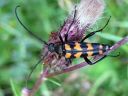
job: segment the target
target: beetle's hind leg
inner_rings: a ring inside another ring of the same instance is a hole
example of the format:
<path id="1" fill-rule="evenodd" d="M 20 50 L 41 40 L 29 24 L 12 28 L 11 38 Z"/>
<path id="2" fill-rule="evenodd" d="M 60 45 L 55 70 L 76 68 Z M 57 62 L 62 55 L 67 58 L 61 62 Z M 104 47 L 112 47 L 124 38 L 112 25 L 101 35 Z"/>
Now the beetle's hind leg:
<path id="1" fill-rule="evenodd" d="M 90 61 L 87 57 L 84 57 L 84 59 L 89 65 L 93 65 L 100 61 L 104 59 L 107 55 L 104 56 L 98 60 L 94 62 Z"/>
<path id="2" fill-rule="evenodd" d="M 90 65 L 94 64 L 86 57 L 84 57 L 84 60 Z"/>

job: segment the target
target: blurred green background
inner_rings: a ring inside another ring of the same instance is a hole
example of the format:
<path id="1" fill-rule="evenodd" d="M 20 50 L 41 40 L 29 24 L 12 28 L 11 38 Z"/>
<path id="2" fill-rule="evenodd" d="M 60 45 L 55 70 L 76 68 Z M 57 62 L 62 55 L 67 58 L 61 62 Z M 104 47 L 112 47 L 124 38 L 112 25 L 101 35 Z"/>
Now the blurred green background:
<path id="1" fill-rule="evenodd" d="M 0 96 L 20 96 L 20 92 L 23 87 L 25 87 L 25 76 L 28 75 L 33 66 L 39 59 L 41 54 L 42 44 L 34 38 L 27 34 L 27 33 L 18 22 L 15 16 L 14 11 L 15 7 L 18 5 L 22 6 L 18 11 L 21 19 L 28 28 L 43 39 L 47 41 L 49 36 L 50 32 L 57 31 L 59 28 L 60 24 L 62 24 L 68 13 L 67 9 L 75 0 L 64 0 L 64 2 L 61 0 L 0 0 Z M 117 52 L 121 52 L 121 55 L 115 58 L 109 57 L 95 65 L 84 68 L 71 72 L 68 74 L 63 74 L 49 79 L 44 83 L 41 86 L 36 96 L 128 96 L 128 70 L 127 72 L 128 66 L 128 44 L 121 47 L 116 51 L 112 54 L 116 54 Z M 109 44 L 111 45 L 128 35 L 128 11 L 127 13 L 128 5 L 128 0 L 105 0 L 106 4 L 106 8 L 104 12 L 103 18 L 101 18 L 96 25 L 96 28 L 100 27 L 105 24 L 105 22 L 109 16 L 113 16 L 112 17 L 109 24 L 105 30 L 101 33 L 94 36 L 89 40 L 92 42 L 99 42 Z M 37 69 L 33 73 L 31 79 L 28 83 L 32 86 L 36 80 L 39 74 L 42 69 L 42 65 L 40 64 Z M 79 61 L 76 62 L 79 63 Z"/>

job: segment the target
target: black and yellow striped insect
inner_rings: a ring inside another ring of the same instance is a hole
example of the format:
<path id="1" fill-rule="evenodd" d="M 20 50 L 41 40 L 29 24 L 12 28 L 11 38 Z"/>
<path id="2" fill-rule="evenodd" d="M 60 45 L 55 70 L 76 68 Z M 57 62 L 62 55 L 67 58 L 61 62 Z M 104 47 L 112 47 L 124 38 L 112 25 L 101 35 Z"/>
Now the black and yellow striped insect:
<path id="1" fill-rule="evenodd" d="M 58 54 L 60 56 L 64 56 L 66 61 L 69 63 L 73 62 L 72 61 L 72 59 L 76 58 L 80 58 L 80 57 L 84 58 L 87 63 L 91 65 L 96 63 L 97 62 L 101 60 L 105 57 L 107 56 L 103 56 L 102 58 L 95 62 L 91 62 L 88 58 L 88 57 L 98 55 L 103 55 L 103 53 L 107 51 L 108 49 L 109 51 L 110 46 L 108 45 L 96 43 L 88 43 L 84 42 L 84 40 L 92 36 L 96 33 L 102 31 L 107 25 L 110 19 L 110 17 L 106 24 L 102 29 L 92 32 L 86 36 L 79 42 L 71 41 L 69 43 L 68 38 L 68 33 L 71 27 L 74 22 L 76 13 L 76 11 L 75 9 L 73 20 L 68 29 L 66 34 L 65 35 L 64 39 L 66 40 L 64 41 L 60 33 L 61 31 L 61 29 L 58 35 L 61 42 L 62 43 L 57 44 L 53 43 L 49 43 L 49 44 L 40 38 L 38 37 L 34 34 L 27 28 L 24 25 L 19 18 L 16 11 L 19 6 L 17 6 L 15 10 L 15 13 L 17 18 L 20 23 L 27 31 L 27 32 L 35 37 L 46 45 L 48 49 L 51 53 L 54 52 Z"/>
<path id="2" fill-rule="evenodd" d="M 91 65 L 91 64 L 95 64 L 97 62 L 101 60 L 105 57 L 107 56 L 104 56 L 99 60 L 95 62 L 94 63 L 89 60 L 88 57 L 98 55 L 103 55 L 103 53 L 109 50 L 110 46 L 108 45 L 97 43 L 90 43 L 84 42 L 84 40 L 93 35 L 97 32 L 99 32 L 99 31 L 104 29 L 100 29 L 100 30 L 92 32 L 85 37 L 79 42 L 72 41 L 68 42 L 67 37 L 69 37 L 65 35 L 65 41 L 67 42 L 64 42 L 60 34 L 60 37 L 59 35 L 61 42 L 61 44 L 56 44 L 52 43 L 48 44 L 48 50 L 51 52 L 55 52 L 60 56 L 64 56 L 67 62 L 68 61 L 70 64 L 72 61 L 72 59 L 76 58 L 80 58 L 80 57 L 84 58 L 87 63 Z M 107 25 L 106 23 L 105 27 Z"/>
<path id="3" fill-rule="evenodd" d="M 95 33 L 100 32 L 106 27 L 110 19 L 110 17 L 104 27 L 99 30 L 92 32 L 83 38 L 80 42 L 72 41 L 68 41 L 68 33 L 70 29 L 70 28 L 74 22 L 76 13 L 76 11 L 75 9 L 73 20 L 69 27 L 68 31 L 67 32 L 65 35 L 65 42 L 63 39 L 60 33 L 61 31 L 60 29 L 59 35 L 59 39 L 60 37 L 61 44 L 56 44 L 52 43 L 48 44 L 48 50 L 51 52 L 55 52 L 60 56 L 64 56 L 67 62 L 72 63 L 72 59 L 76 58 L 80 58 L 80 57 L 84 58 L 84 59 L 87 63 L 91 65 L 96 63 L 106 57 L 106 55 L 102 57 L 102 58 L 95 62 L 91 62 L 88 58 L 88 57 L 98 55 L 104 55 L 102 54 L 110 49 L 110 46 L 106 44 L 94 43 L 90 43 L 84 42 L 84 40 L 94 35 Z"/>

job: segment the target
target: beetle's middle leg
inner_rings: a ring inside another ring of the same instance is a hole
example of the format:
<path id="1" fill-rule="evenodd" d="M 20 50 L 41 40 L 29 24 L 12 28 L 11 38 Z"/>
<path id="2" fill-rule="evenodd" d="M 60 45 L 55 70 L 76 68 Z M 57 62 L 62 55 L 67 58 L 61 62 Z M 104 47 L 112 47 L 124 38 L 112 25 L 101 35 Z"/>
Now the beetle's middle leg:
<path id="1" fill-rule="evenodd" d="M 66 66 L 69 66 L 72 62 L 72 60 L 68 58 L 68 60 L 66 57 L 65 59 L 67 62 Z"/>

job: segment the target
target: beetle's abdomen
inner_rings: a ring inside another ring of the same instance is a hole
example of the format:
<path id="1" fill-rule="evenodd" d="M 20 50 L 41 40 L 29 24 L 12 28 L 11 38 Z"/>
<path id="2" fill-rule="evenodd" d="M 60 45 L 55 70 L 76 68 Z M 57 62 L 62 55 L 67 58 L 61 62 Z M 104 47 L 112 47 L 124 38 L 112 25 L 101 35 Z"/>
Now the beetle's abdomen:
<path id="1" fill-rule="evenodd" d="M 102 55 L 105 51 L 106 53 L 106 49 L 107 51 L 110 47 L 107 45 L 96 43 L 88 43 L 82 42 L 84 43 L 76 42 L 68 42 L 70 43 L 66 43 L 64 46 L 65 50 L 65 58 L 77 58 L 87 56 Z"/>

